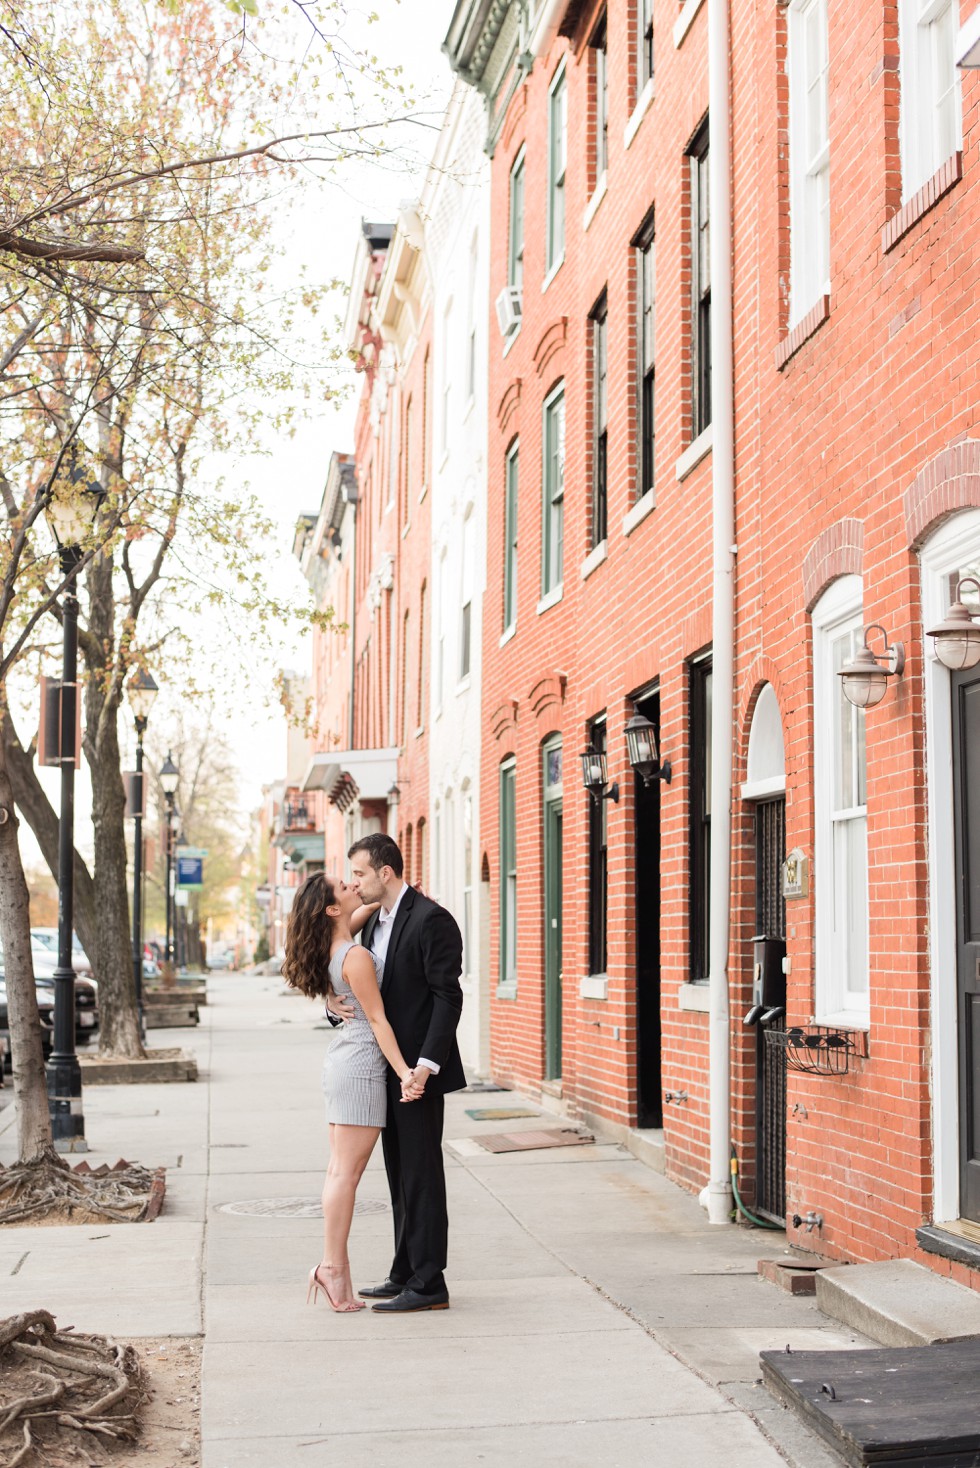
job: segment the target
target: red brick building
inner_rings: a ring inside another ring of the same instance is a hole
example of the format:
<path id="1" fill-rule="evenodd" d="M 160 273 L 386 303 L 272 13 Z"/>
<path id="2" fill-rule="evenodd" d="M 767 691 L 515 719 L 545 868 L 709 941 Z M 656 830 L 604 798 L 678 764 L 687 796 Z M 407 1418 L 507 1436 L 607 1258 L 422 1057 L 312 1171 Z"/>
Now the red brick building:
<path id="1" fill-rule="evenodd" d="M 491 337 L 487 594 L 484 613 L 481 831 L 492 895 L 492 1071 L 604 1125 L 694 1190 L 711 1181 L 718 1215 L 729 1138 L 737 1151 L 745 1195 L 807 1247 L 862 1260 L 911 1253 L 976 1285 L 980 1253 L 980 898 L 970 862 L 980 862 L 980 674 L 946 669 L 926 632 L 943 619 L 959 579 L 980 569 L 980 442 L 973 312 L 978 286 L 978 84 L 952 65 L 957 5 L 796 0 L 764 10 L 733 0 L 730 24 L 714 0 L 501 4 L 459 0 L 445 47 L 456 70 L 486 95 L 493 166 L 491 294 L 500 331 Z M 673 778 L 642 781 L 630 765 L 625 732 L 636 711 L 652 724 Z M 886 691 L 880 707 L 854 708 L 839 674 L 868 641 Z M 607 785 L 584 790 L 581 750 L 606 756 Z"/>

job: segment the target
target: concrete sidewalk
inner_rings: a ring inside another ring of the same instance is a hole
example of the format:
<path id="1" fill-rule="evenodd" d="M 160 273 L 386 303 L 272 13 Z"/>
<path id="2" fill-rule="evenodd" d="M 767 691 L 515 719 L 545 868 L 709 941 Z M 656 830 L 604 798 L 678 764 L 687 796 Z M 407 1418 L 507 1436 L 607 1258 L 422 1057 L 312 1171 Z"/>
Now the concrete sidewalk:
<path id="1" fill-rule="evenodd" d="M 538 1121 L 478 1122 L 466 1110 L 519 1102 L 508 1094 L 459 1094 L 449 1099 L 446 1148 L 451 1220 L 450 1311 L 412 1317 L 342 1316 L 305 1306 L 306 1273 L 321 1256 L 321 1229 L 314 1207 L 327 1152 L 318 1077 L 328 1034 L 307 1001 L 287 995 L 276 979 L 223 975 L 211 978 L 202 1028 L 153 1039 L 196 1049 L 202 1074 L 196 1085 L 88 1088 L 84 1103 L 93 1164 L 120 1156 L 169 1167 L 165 1212 L 154 1225 L 2 1230 L 0 1238 L 4 1314 L 41 1305 L 82 1329 L 147 1336 L 205 1333 L 202 1419 L 204 1468 L 291 1468 L 296 1465 L 526 1464 L 538 1468 L 661 1463 L 680 1468 L 716 1459 L 736 1468 L 769 1468 L 785 1460 L 804 1468 L 827 1468 L 838 1461 L 759 1386 L 758 1350 L 863 1344 L 851 1333 L 831 1328 L 812 1302 L 789 1296 L 756 1278 L 756 1260 L 782 1252 L 782 1235 L 709 1226 L 697 1203 L 615 1144 L 494 1156 L 473 1144 L 479 1133 L 539 1125 Z M 391 1218 L 379 1147 L 363 1182 L 350 1246 L 356 1283 L 378 1282 L 391 1259 Z M 0 1115 L 0 1162 L 11 1157 L 10 1110 Z"/>

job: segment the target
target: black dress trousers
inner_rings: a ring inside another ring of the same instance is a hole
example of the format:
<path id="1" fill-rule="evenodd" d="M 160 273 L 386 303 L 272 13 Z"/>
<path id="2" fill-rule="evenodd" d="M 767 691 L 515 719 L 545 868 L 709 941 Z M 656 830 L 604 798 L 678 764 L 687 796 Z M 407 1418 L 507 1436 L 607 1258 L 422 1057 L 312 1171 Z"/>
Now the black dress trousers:
<path id="1" fill-rule="evenodd" d="M 394 1219 L 395 1253 L 389 1276 L 395 1282 L 424 1294 L 444 1290 L 448 1243 L 448 1220 L 442 1140 L 445 1104 L 444 1095 L 427 1090 L 420 1101 L 402 1103 L 400 1084 L 390 1069 L 388 1073 L 388 1120 L 382 1134 L 384 1156 L 391 1196 Z"/>

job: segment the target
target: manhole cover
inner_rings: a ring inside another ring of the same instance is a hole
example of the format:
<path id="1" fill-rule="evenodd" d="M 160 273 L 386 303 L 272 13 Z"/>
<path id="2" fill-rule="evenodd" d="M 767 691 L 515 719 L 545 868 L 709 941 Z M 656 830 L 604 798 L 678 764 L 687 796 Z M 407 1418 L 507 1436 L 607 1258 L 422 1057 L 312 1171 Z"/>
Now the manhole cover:
<path id="1" fill-rule="evenodd" d="M 219 1205 L 219 1211 L 241 1216 L 265 1216 L 303 1218 L 319 1218 L 321 1214 L 321 1203 L 318 1198 L 298 1197 L 242 1200 Z M 359 1214 L 381 1213 L 388 1210 L 388 1205 L 380 1200 L 357 1200 L 353 1211 Z"/>

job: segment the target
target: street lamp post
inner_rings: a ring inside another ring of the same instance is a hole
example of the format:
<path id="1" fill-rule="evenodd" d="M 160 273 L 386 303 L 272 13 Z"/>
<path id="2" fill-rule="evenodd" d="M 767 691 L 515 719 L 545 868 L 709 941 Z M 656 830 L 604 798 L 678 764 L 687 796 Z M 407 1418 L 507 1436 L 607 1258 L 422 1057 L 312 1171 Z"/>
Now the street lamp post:
<path id="1" fill-rule="evenodd" d="M 134 837 L 133 881 L 133 948 L 134 982 L 141 1039 L 145 1038 L 142 995 L 143 961 L 142 844 L 143 790 L 143 741 L 150 710 L 158 692 L 158 687 L 152 676 L 142 668 L 135 675 L 127 688 L 137 735 L 136 767 L 133 789 Z"/>
<path id="2" fill-rule="evenodd" d="M 169 751 L 158 775 L 167 805 L 166 842 L 165 940 L 165 960 L 168 964 L 173 961 L 172 934 L 172 886 L 175 795 L 179 780 L 179 772 Z"/>
<path id="3" fill-rule="evenodd" d="M 63 663 L 60 696 L 59 760 L 61 776 L 58 867 L 58 962 L 54 974 L 54 1037 L 46 1074 L 54 1146 L 59 1152 L 86 1151 L 80 1067 L 75 1049 L 75 975 L 72 962 L 73 924 L 74 784 L 78 698 L 77 667 L 79 606 L 74 583 L 83 555 L 81 544 L 92 529 L 106 492 L 98 480 L 90 479 L 78 464 L 74 446 L 66 456 L 62 471 L 55 479 L 45 513 L 58 546 L 60 571 L 65 584 L 62 606 L 63 634 Z"/>

